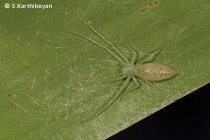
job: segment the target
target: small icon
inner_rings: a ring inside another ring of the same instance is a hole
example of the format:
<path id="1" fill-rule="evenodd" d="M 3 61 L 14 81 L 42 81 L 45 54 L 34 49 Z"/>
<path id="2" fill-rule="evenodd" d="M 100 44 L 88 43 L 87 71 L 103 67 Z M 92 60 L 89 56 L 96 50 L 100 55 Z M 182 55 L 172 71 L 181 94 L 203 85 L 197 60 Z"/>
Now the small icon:
<path id="1" fill-rule="evenodd" d="M 5 3 L 5 8 L 9 8 L 10 6 L 10 4 L 9 3 Z"/>

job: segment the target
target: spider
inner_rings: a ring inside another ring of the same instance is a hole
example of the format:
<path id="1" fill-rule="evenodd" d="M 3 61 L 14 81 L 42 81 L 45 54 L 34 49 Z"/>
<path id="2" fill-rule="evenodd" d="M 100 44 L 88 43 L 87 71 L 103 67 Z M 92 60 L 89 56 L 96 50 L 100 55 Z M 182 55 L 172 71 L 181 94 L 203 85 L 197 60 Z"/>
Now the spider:
<path id="1" fill-rule="evenodd" d="M 143 80 L 144 81 L 150 85 L 155 88 L 158 88 L 152 84 L 151 81 L 160 81 L 171 78 L 177 75 L 178 72 L 174 69 L 166 65 L 158 63 L 154 63 L 152 62 L 162 49 L 162 48 L 157 50 L 150 53 L 149 53 L 148 57 L 145 57 L 141 62 L 137 63 L 137 59 L 139 55 L 134 49 L 120 39 L 120 40 L 128 50 L 130 50 L 132 54 L 131 58 L 129 59 L 108 39 L 88 23 L 84 21 L 80 20 L 79 20 L 89 27 L 89 29 L 93 31 L 99 38 L 109 45 L 109 47 L 107 47 L 92 39 L 80 33 L 72 31 L 68 31 L 68 32 L 81 37 L 91 42 L 97 46 L 103 49 L 121 63 L 123 66 L 119 75 L 119 76 L 108 78 L 110 79 L 105 79 L 100 83 L 109 83 L 118 81 L 122 80 L 122 84 L 116 92 L 114 92 L 112 96 L 108 102 L 105 102 L 99 110 L 95 112 L 92 116 L 85 120 L 91 120 L 93 119 L 102 113 L 114 103 L 119 97 L 139 88 L 140 86 L 139 79 Z M 135 85 L 132 87 L 128 87 L 130 83 L 130 81 L 133 81 Z"/>

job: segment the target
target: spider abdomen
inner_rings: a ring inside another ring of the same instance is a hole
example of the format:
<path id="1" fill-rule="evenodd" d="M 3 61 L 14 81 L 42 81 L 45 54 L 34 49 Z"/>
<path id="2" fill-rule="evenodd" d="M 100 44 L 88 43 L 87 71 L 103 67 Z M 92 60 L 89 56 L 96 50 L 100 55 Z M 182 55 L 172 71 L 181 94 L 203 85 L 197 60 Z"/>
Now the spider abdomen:
<path id="1" fill-rule="evenodd" d="M 161 64 L 157 63 L 147 63 L 143 64 L 139 64 L 135 65 L 134 70 L 134 74 L 139 77 L 145 80 L 152 81 L 159 81 L 167 79 L 176 76 L 178 72 L 174 69 L 166 65 Z"/>

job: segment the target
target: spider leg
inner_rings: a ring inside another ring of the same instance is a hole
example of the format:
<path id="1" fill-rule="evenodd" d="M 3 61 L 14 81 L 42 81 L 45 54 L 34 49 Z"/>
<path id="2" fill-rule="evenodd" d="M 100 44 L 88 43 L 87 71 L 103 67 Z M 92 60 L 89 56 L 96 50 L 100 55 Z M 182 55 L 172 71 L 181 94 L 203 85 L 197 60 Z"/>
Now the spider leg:
<path id="1" fill-rule="evenodd" d="M 121 75 L 120 76 L 108 78 L 101 81 L 100 83 L 109 83 L 121 80 L 125 78 L 127 76 Z"/>
<path id="2" fill-rule="evenodd" d="M 87 25 L 93 32 L 99 36 L 102 40 L 110 45 L 121 58 L 127 63 L 129 63 L 129 61 L 125 55 L 110 41 L 103 35 L 99 32 L 93 27 L 88 23 L 79 19 L 77 19 Z"/>
<path id="3" fill-rule="evenodd" d="M 131 50 L 131 51 L 133 54 L 131 58 L 131 63 L 134 64 L 135 64 L 136 61 L 138 56 L 138 53 L 131 47 L 120 38 L 119 38 L 122 43 L 130 50 Z"/>
<path id="4" fill-rule="evenodd" d="M 86 79 L 82 79 L 82 81 L 87 82 L 100 83 L 105 84 L 106 83 L 110 83 L 118 81 L 123 79 L 127 76 L 121 75 L 120 76 L 112 77 L 101 80 L 96 80 Z M 80 78 L 80 80 L 81 80 L 81 79 Z"/>
<path id="5" fill-rule="evenodd" d="M 78 78 L 80 77 L 75 77 L 70 75 L 67 69 L 63 68 L 63 71 L 71 78 L 75 80 L 87 82 L 98 83 L 109 83 L 121 80 L 125 78 L 126 76 L 125 75 L 121 75 L 113 77 L 108 78 L 101 80 L 86 79 Z"/>
<path id="6" fill-rule="evenodd" d="M 150 53 L 142 60 L 141 64 L 146 63 L 153 61 L 158 54 L 162 51 L 162 48 L 158 49 L 157 50 Z"/>
<path id="7" fill-rule="evenodd" d="M 157 90 L 164 93 L 161 89 L 155 86 L 154 84 L 147 80 L 143 79 L 146 83 L 147 83 L 152 87 Z"/>
<path id="8" fill-rule="evenodd" d="M 137 77 L 132 77 L 133 80 L 136 85 L 129 89 L 120 96 L 122 97 L 126 95 L 126 94 L 130 92 L 139 88 L 140 87 L 140 83 L 139 82 L 136 78 Z"/>
<path id="9" fill-rule="evenodd" d="M 108 108 L 110 107 L 110 104 L 111 106 L 114 102 L 115 101 L 119 98 L 125 89 L 128 85 L 131 78 L 132 77 L 127 77 L 127 78 L 123 84 L 119 89 L 118 91 L 114 93 L 110 100 L 103 105 L 102 106 L 98 111 L 89 118 L 82 121 L 82 122 L 85 121 L 89 121 L 93 119 L 102 113 Z"/>
<path id="10" fill-rule="evenodd" d="M 71 31 L 66 31 L 69 33 L 71 33 L 82 37 L 95 44 L 101 48 L 105 50 L 111 55 L 117 59 L 119 61 L 124 64 L 125 64 L 124 60 L 114 53 L 113 52 L 113 51 L 106 47 L 94 40 L 80 33 Z"/>

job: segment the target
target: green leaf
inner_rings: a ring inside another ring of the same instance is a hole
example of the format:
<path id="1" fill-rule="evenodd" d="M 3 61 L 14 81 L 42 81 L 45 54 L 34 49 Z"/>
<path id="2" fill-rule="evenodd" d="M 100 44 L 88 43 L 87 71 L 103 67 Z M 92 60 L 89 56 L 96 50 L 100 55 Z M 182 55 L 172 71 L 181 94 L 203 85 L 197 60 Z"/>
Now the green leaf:
<path id="1" fill-rule="evenodd" d="M 125 1 L 116 0 L 98 1 L 94 0 L 86 1 L 79 0 L 77 1 L 53 2 L 48 0 L 40 1 L 36 1 L 36 4 L 51 4 L 54 8 L 12 8 L 13 4 L 35 4 L 33 1 L 19 0 L 17 3 L 13 1 L 8 1 L 10 8 L 4 8 L 5 2 L 0 2 L 1 7 L 0 14 L 0 37 L 0 88 L 1 92 L 0 97 L 0 122 L 1 126 L 0 130 L 1 134 L 0 139 L 22 140 L 35 139 L 33 140 L 48 139 L 95 139 L 104 139 L 144 118 L 154 112 L 206 84 L 210 81 L 210 75 L 209 71 L 210 65 L 209 57 L 210 51 L 209 47 L 210 41 L 209 34 L 210 30 L 209 26 L 210 20 L 209 14 L 210 2 L 206 0 L 194 1 L 187 0 L 183 1 L 174 1 L 164 0 L 142 12 L 149 4 L 147 0 L 138 2 L 125 0 Z M 93 81 L 100 81 L 109 77 L 118 75 L 121 67 L 117 61 L 105 51 L 94 44 L 78 36 L 67 33 L 65 31 L 74 31 L 83 34 L 104 45 L 109 46 L 82 23 L 76 20 L 78 18 L 88 22 L 103 34 L 121 50 L 129 59 L 131 53 L 120 42 L 118 38 L 120 36 L 124 41 L 135 49 L 140 55 L 140 59 L 145 57 L 149 53 L 163 47 L 163 49 L 155 59 L 154 62 L 162 63 L 175 68 L 178 72 L 177 76 L 169 80 L 152 83 L 165 92 L 163 94 L 146 83 L 142 82 L 140 88 L 127 94 L 115 102 L 105 111 L 94 119 L 88 122 L 81 122 L 81 120 L 88 118 L 98 110 L 103 103 L 107 102 L 118 88 L 122 85 L 123 81 L 105 84 L 101 84 Z"/>

